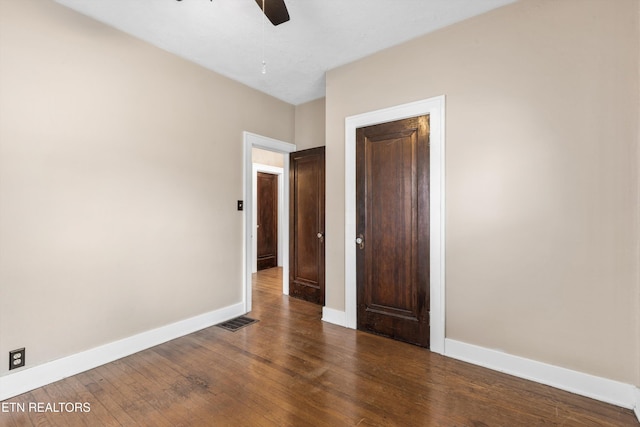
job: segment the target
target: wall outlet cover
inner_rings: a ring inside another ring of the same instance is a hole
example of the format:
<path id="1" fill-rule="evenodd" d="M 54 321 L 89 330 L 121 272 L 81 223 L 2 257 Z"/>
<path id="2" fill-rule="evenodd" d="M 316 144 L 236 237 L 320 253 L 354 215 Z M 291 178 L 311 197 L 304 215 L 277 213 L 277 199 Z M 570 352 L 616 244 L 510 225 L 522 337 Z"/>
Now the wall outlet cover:
<path id="1" fill-rule="evenodd" d="M 25 354 L 26 356 L 25 347 L 20 349 L 14 350 L 9 352 L 9 370 L 16 369 L 25 366 Z"/>

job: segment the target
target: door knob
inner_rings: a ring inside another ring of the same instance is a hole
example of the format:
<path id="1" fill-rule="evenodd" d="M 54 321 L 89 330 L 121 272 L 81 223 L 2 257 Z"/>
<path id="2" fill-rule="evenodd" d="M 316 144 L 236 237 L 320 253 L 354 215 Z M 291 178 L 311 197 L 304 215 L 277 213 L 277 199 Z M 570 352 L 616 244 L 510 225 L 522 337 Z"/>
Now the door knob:
<path id="1" fill-rule="evenodd" d="M 317 238 L 321 241 L 319 242 L 323 242 L 324 238 L 324 233 L 320 232 L 318 232 L 317 234 Z"/>
<path id="2" fill-rule="evenodd" d="M 359 247 L 359 249 L 364 249 L 364 236 L 361 234 L 360 234 L 356 237 L 355 242 Z"/>

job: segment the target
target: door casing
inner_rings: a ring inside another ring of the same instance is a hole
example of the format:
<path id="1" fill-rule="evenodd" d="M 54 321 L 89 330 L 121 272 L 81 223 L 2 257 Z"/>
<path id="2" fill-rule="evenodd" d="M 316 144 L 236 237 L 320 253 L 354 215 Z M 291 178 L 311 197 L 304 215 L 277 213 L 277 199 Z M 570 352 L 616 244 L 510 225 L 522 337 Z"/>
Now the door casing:
<path id="1" fill-rule="evenodd" d="M 283 181 L 288 182 L 289 178 L 289 153 L 296 151 L 296 145 L 245 131 L 243 135 L 243 196 L 244 205 L 243 210 L 244 214 L 243 241 L 243 268 L 242 281 L 244 312 L 249 313 L 252 308 L 252 277 L 254 261 L 252 243 L 254 216 L 253 190 L 254 186 L 252 176 L 252 148 L 258 148 L 284 154 L 284 168 Z M 289 258 L 288 244 L 289 238 L 289 222 L 288 218 L 289 204 L 289 193 L 288 186 L 284 184 L 283 189 L 282 242 L 283 293 L 288 295 Z"/>
<path id="2" fill-rule="evenodd" d="M 445 116 L 445 96 L 439 96 L 423 100 L 348 117 L 345 120 L 345 296 L 345 313 L 343 325 L 356 330 L 357 324 L 356 258 L 356 128 L 423 115 L 430 116 L 430 281 L 430 350 L 444 355 L 445 331 L 445 154 L 444 146 Z M 337 319 L 331 310 L 325 318 Z"/>

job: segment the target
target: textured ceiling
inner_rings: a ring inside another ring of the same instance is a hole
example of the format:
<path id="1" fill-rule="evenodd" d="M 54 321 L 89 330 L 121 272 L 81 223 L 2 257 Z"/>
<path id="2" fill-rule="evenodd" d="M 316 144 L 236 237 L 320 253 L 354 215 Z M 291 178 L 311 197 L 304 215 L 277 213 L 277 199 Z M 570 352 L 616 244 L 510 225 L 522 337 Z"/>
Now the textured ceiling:
<path id="1" fill-rule="evenodd" d="M 435 30 L 510 3 L 516 0 L 285 0 L 292 20 L 275 27 L 267 20 L 264 26 L 262 12 L 254 0 L 55 0 L 62 4 L 161 48 L 256 89 L 295 105 L 324 96 L 326 71 Z M 262 75 L 263 50 L 268 72 Z"/>

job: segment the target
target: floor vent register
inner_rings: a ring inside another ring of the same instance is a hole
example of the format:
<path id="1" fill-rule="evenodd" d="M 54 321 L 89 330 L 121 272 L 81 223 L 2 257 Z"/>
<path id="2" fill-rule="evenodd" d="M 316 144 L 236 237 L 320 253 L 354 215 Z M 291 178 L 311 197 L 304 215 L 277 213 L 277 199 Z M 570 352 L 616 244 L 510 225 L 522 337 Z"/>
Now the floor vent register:
<path id="1" fill-rule="evenodd" d="M 234 332 L 242 328 L 250 325 L 258 321 L 258 320 L 250 318 L 246 316 L 241 316 L 236 318 L 235 318 L 216 325 L 221 328 Z"/>

